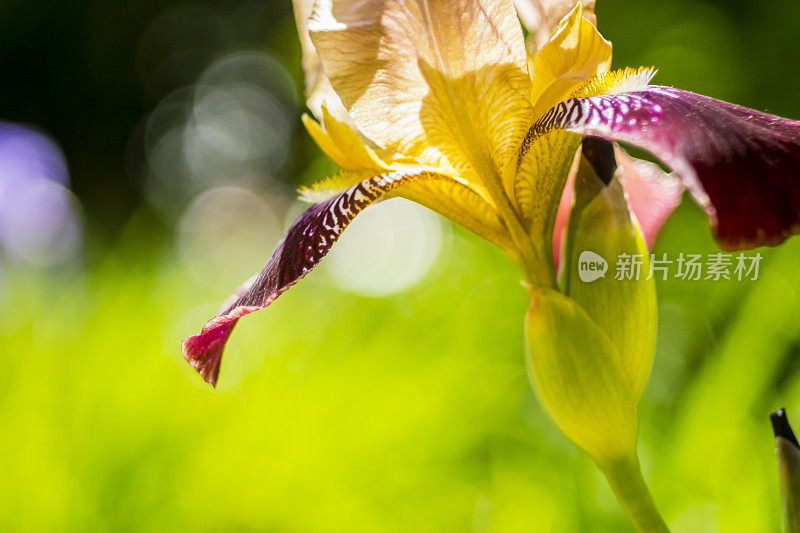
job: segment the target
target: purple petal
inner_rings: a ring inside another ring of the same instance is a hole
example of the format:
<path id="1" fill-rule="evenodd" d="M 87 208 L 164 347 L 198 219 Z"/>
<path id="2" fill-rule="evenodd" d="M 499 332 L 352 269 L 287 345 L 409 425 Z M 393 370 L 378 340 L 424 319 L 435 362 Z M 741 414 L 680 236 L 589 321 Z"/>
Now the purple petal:
<path id="1" fill-rule="evenodd" d="M 224 347 L 238 320 L 248 314 L 266 307 L 280 295 L 303 277 L 325 256 L 344 230 L 358 213 L 394 189 L 415 180 L 422 179 L 438 179 L 438 174 L 427 172 L 408 173 L 392 172 L 364 180 L 334 197 L 313 206 L 290 228 L 268 260 L 260 273 L 239 288 L 220 313 L 205 324 L 200 334 L 183 339 L 182 348 L 184 357 L 200 374 L 205 381 L 215 387 L 217 380 Z"/>
<path id="2" fill-rule="evenodd" d="M 567 100 L 552 108 L 534 126 L 529 135 L 538 135 L 554 127 L 632 144 L 650 151 L 673 169 L 706 212 L 720 245 L 729 249 L 739 249 L 762 245 L 775 245 L 800 231 L 800 123 L 682 90 L 666 87 L 652 86 L 642 91 Z"/>

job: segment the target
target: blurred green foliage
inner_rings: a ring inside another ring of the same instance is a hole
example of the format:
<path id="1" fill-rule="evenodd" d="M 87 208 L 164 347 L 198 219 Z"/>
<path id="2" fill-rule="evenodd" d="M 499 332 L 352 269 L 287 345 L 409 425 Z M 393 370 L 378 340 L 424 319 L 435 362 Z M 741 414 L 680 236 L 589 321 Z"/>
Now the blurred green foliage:
<path id="1" fill-rule="evenodd" d="M 132 45 L 137 31 L 111 32 L 109 13 L 127 9 L 140 13 L 139 30 L 158 9 L 155 3 L 137 11 L 132 1 L 113 8 L 91 1 L 53 11 L 55 2 L 0 2 L 2 118 L 33 122 L 47 128 L 65 148 L 74 183 L 88 213 L 89 258 L 83 266 L 56 272 L 6 265 L 0 287 L 0 529 L 11 531 L 72 530 L 149 531 L 630 531 L 630 526 L 598 470 L 545 418 L 530 389 L 524 365 L 522 319 L 528 302 L 513 266 L 501 253 L 463 231 L 455 230 L 445 256 L 425 283 L 386 299 L 358 297 L 336 289 L 322 267 L 264 312 L 242 321 L 228 348 L 218 391 L 207 388 L 179 356 L 179 339 L 196 331 L 241 279 L 197 280 L 176 254 L 174 232 L 141 204 L 123 170 L 126 135 L 152 104 L 133 76 L 106 77 L 103 65 L 123 73 L 135 72 Z M 779 527 L 778 484 L 767 412 L 785 403 L 790 414 L 800 411 L 800 377 L 797 364 L 800 341 L 800 239 L 765 251 L 758 282 L 659 282 L 660 325 L 655 367 L 641 406 L 640 455 L 655 499 L 674 531 L 776 531 Z M 653 64 L 662 69 L 655 80 L 800 119 L 796 31 L 800 3 L 770 2 L 598 1 L 599 28 L 615 45 L 615 66 Z M 715 251 L 703 214 L 687 199 L 662 232 L 656 253 L 707 253 Z M 291 22 L 288 7 L 278 9 L 259 41 L 283 58 L 298 81 L 297 47 L 284 39 Z M 308 180 L 313 168 L 327 168 L 300 135 L 290 179 Z M 46 32 L 64 22 L 56 38 Z"/>

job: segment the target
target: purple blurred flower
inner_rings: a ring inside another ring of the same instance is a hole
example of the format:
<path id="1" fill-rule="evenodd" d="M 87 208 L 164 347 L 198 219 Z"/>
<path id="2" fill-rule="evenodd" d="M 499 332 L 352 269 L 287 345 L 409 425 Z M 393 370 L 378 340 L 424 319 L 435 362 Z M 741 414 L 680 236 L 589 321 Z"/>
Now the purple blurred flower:
<path id="1" fill-rule="evenodd" d="M 81 230 L 77 202 L 68 189 L 69 181 L 67 166 L 63 153 L 55 142 L 43 133 L 31 127 L 8 123 L 0 123 L 0 246 L 10 254 L 38 265 L 52 265 L 72 257 L 81 244 Z"/>

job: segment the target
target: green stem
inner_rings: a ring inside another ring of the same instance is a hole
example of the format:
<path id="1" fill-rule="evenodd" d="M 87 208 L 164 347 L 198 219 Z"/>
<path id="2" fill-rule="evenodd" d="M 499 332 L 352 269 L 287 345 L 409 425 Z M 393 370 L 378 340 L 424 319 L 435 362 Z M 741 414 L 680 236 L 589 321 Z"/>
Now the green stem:
<path id="1" fill-rule="evenodd" d="M 639 532 L 669 532 L 668 527 L 659 513 L 650 494 L 649 490 L 642 475 L 640 465 L 637 457 L 634 455 L 624 459 L 607 463 L 598 463 L 616 496 Z"/>

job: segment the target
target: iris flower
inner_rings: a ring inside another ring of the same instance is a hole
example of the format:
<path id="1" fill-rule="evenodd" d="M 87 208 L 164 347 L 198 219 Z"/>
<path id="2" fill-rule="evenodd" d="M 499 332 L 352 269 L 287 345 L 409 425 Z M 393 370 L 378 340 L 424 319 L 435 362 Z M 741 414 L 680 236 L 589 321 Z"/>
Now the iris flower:
<path id="1" fill-rule="evenodd" d="M 184 340 L 183 354 L 208 383 L 216 383 L 223 347 L 240 317 L 265 307 L 317 265 L 354 217 L 367 206 L 385 197 L 402 196 L 426 206 L 494 243 L 519 263 L 526 281 L 536 285 L 554 285 L 553 254 L 548 245 L 563 188 L 582 135 L 623 142 L 649 150 L 671 168 L 704 210 L 722 248 L 735 249 L 777 244 L 800 229 L 800 123 L 674 88 L 648 84 L 656 71 L 650 68 L 609 71 L 612 45 L 601 36 L 578 4 L 534 54 L 528 56 L 516 12 L 507 0 L 442 0 L 388 1 L 320 0 L 301 31 L 307 27 L 318 56 L 304 62 L 320 61 L 323 70 L 310 73 L 310 105 L 321 110 L 322 127 L 307 116 L 302 117 L 315 141 L 343 172 L 303 192 L 306 199 L 319 200 L 291 227 L 260 273 L 240 288 L 222 312 L 207 323 L 200 334 Z M 643 228 L 650 239 L 668 211 L 676 205 L 675 184 L 665 176 L 662 186 L 651 182 L 658 170 L 624 155 L 617 146 L 617 153 L 631 165 L 630 188 L 651 205 L 632 205 L 640 220 L 655 219 Z M 318 108 L 321 94 L 331 87 L 330 101 Z"/>
<path id="2" fill-rule="evenodd" d="M 354 218 L 369 205 L 390 197 L 403 197 L 427 207 L 493 243 L 516 262 L 533 301 L 526 322 L 534 385 L 548 412 L 571 439 L 592 454 L 603 468 L 628 453 L 636 438 L 635 409 L 650 370 L 656 309 L 650 283 L 630 290 L 579 288 L 569 281 L 575 251 L 586 245 L 612 252 L 631 248 L 641 251 L 679 201 L 683 187 L 703 207 L 720 247 L 730 250 L 777 244 L 800 230 L 800 123 L 679 89 L 651 84 L 654 68 L 610 70 L 612 45 L 596 30 L 593 4 L 519 1 L 519 14 L 510 0 L 317 0 L 313 7 L 299 0 L 294 4 L 303 48 L 309 106 L 319 121 L 305 115 L 302 120 L 316 143 L 342 170 L 300 193 L 314 203 L 290 228 L 259 273 L 243 285 L 198 334 L 183 340 L 183 355 L 208 383 L 216 385 L 224 347 L 239 318 L 268 306 L 319 263 Z M 657 529 L 664 524 L 637 521 L 635 505 L 650 505 L 620 493 L 639 483 L 637 462 L 614 488 L 640 529 Z M 601 438 L 587 427 L 603 416 L 611 420 L 600 432 L 629 434 L 624 451 L 594 442 Z M 616 141 L 644 149 L 662 161 L 672 172 L 626 155 Z M 614 355 L 614 365 L 604 366 L 603 357 L 569 359 L 600 350 Z M 581 419 L 580 411 L 601 405 L 609 413 Z M 619 326 L 632 308 L 646 319 Z M 634 421 L 621 429 L 613 411 Z M 616 380 L 626 383 L 626 392 L 603 384 Z M 528 22 L 531 32 L 526 43 L 519 16 Z M 646 355 L 625 360 L 626 350 Z"/>

